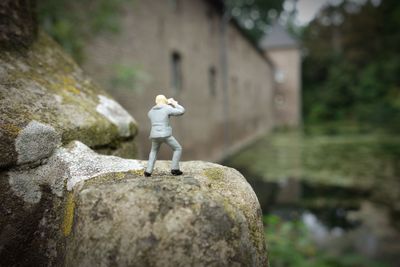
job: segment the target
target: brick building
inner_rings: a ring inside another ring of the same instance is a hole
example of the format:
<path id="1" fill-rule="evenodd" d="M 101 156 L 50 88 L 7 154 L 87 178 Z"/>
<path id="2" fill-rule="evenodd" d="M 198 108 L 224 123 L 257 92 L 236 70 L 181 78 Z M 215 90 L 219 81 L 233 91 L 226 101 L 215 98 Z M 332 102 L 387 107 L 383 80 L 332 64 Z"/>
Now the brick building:
<path id="1" fill-rule="evenodd" d="M 257 47 L 246 38 L 234 20 L 228 20 L 224 17 L 222 1 L 190 0 L 139 0 L 127 5 L 123 12 L 120 33 L 116 35 L 99 36 L 86 45 L 87 59 L 83 67 L 98 81 L 135 117 L 141 127 L 138 139 L 140 156 L 146 159 L 150 144 L 148 137 L 150 127 L 146 112 L 154 105 L 154 97 L 158 94 L 164 94 L 168 97 L 174 97 L 188 110 L 183 117 L 172 119 L 174 135 L 184 148 L 183 159 L 218 160 L 273 127 L 274 115 L 273 93 L 275 84 L 272 63 Z M 164 146 L 161 150 L 161 158 L 170 158 L 170 149 Z"/>

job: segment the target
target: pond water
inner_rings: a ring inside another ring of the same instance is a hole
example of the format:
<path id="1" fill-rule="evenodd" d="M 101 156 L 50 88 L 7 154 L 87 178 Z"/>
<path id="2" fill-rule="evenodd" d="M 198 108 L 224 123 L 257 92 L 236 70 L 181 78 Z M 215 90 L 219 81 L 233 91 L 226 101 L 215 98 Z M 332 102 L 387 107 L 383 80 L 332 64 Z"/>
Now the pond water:
<path id="1" fill-rule="evenodd" d="M 387 264 L 386 266 L 400 266 L 400 138 L 393 136 L 369 135 L 305 136 L 298 132 L 279 132 L 266 136 L 228 159 L 223 163 L 241 171 L 255 190 L 265 215 L 276 215 L 284 221 L 301 221 L 314 243 L 319 248 L 339 257 L 350 251 L 367 259 L 373 259 Z"/>

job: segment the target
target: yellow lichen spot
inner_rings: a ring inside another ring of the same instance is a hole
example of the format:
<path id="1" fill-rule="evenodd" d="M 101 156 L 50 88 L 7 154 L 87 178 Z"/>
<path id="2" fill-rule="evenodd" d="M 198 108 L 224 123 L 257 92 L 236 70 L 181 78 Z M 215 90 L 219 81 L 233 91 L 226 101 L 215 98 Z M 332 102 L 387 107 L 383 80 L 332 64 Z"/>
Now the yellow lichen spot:
<path id="1" fill-rule="evenodd" d="M 125 178 L 125 174 L 122 172 L 117 172 L 119 173 L 115 173 L 115 179 L 121 179 Z"/>
<path id="2" fill-rule="evenodd" d="M 235 218 L 235 211 L 232 206 L 226 198 L 224 198 L 223 201 L 224 210 L 225 210 L 230 218 L 233 219 Z"/>
<path id="3" fill-rule="evenodd" d="M 69 91 L 75 94 L 79 94 L 81 92 L 75 87 L 76 83 L 75 79 L 72 78 L 67 76 L 64 76 L 63 79 L 64 89 Z"/>
<path id="4" fill-rule="evenodd" d="M 68 192 L 67 197 L 65 208 L 63 225 L 62 226 L 63 233 L 65 237 L 69 236 L 72 230 L 73 223 L 74 217 L 74 213 L 75 205 L 74 196 L 72 192 Z"/>
<path id="5" fill-rule="evenodd" d="M 211 168 L 205 169 L 203 173 L 204 173 L 205 176 L 212 180 L 218 180 L 222 178 L 224 173 L 223 174 L 223 170 L 220 168 L 218 168 L 214 167 L 216 168 Z"/>
<path id="6" fill-rule="evenodd" d="M 141 170 L 132 170 L 128 171 L 128 173 L 140 176 L 143 176 L 144 174 L 144 170 L 143 169 Z"/>
<path id="7" fill-rule="evenodd" d="M 14 137 L 17 137 L 21 129 L 15 125 L 7 123 L 3 123 L 5 124 L 0 124 L 0 129 L 4 131 L 5 133 Z"/>
<path id="8" fill-rule="evenodd" d="M 66 86 L 65 84 L 64 89 L 71 92 L 75 94 L 79 94 L 80 92 L 78 89 L 73 86 L 67 85 Z"/>

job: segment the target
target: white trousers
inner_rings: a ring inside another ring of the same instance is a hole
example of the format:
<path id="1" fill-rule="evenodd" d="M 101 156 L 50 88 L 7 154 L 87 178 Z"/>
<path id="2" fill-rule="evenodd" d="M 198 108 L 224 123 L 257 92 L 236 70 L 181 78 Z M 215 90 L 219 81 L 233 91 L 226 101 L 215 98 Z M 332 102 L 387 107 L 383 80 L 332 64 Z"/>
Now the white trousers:
<path id="1" fill-rule="evenodd" d="M 182 148 L 181 146 L 173 136 L 169 136 L 171 137 L 159 138 L 152 138 L 152 145 L 150 153 L 147 167 L 146 172 L 151 173 L 152 173 L 157 156 L 157 154 L 159 150 L 162 143 L 166 143 L 170 146 L 173 151 L 172 164 L 171 169 L 174 170 L 178 170 L 179 168 L 179 163 L 181 156 L 182 152 Z"/>

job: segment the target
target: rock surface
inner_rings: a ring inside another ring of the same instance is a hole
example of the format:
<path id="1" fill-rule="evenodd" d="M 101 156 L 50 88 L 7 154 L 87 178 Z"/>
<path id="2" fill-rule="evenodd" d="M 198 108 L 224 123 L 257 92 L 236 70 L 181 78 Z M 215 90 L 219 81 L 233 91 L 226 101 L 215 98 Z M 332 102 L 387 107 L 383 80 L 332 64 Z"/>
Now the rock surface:
<path id="1" fill-rule="evenodd" d="M 267 262 L 264 236 L 259 203 L 251 187 L 240 173 L 233 169 L 210 163 L 192 161 L 183 163 L 181 167 L 185 175 L 176 177 L 169 174 L 170 162 L 157 162 L 157 167 L 152 177 L 148 178 L 132 173 L 108 173 L 88 181 L 73 192 L 74 215 L 71 233 L 67 242 L 66 266 L 73 266 L 266 266 Z"/>
<path id="2" fill-rule="evenodd" d="M 77 140 L 64 147 L 59 147 L 55 149 L 49 158 L 38 166 L 21 166 L 0 172 L 0 231 L 0 266 L 64 266 L 65 247 L 64 243 L 72 222 L 69 218 L 74 215 L 69 212 L 71 197 L 67 192 L 75 187 L 82 186 L 85 181 L 101 175 L 114 175 L 114 173 L 136 173 L 144 170 L 139 161 L 135 160 L 97 154 L 84 144 Z"/>
<path id="3" fill-rule="evenodd" d="M 103 174 L 114 172 L 133 171 L 139 171 L 144 170 L 142 166 L 137 160 L 125 159 L 118 157 L 101 155 L 96 153 L 79 141 L 75 141 L 70 143 L 67 147 L 63 147 L 57 148 L 51 156 L 47 159 L 46 164 L 41 165 L 34 168 L 25 169 L 15 168 L 7 172 L 10 187 L 17 196 L 22 198 L 26 203 L 35 204 L 40 202 L 42 193 L 41 186 L 47 186 L 53 194 L 62 197 L 65 190 L 65 184 L 68 191 L 71 191 L 75 185 L 81 182 Z"/>
<path id="4" fill-rule="evenodd" d="M 0 219 L 0 266 L 30 264 L 56 266 L 267 266 L 267 260 L 260 206 L 252 189 L 243 176 L 233 169 L 210 163 L 193 161 L 180 164 L 185 175 L 176 177 L 169 174 L 170 162 L 159 161 L 151 178 L 143 177 L 143 162 L 96 154 L 80 142 L 74 142 L 66 147 L 57 148 L 46 164 L 30 169 L 16 169 L 0 174 L 0 209 L 3 215 Z M 70 184 L 70 193 L 65 189 Z"/>
<path id="5" fill-rule="evenodd" d="M 5 50 L 0 49 L 0 266 L 60 266 L 64 265 L 65 245 L 65 237 L 63 231 L 65 206 L 68 200 L 67 183 L 74 184 L 105 172 L 138 169 L 138 162 L 115 157 L 104 157 L 93 152 L 86 145 L 102 153 L 134 158 L 136 154 L 134 139 L 137 130 L 135 121 L 118 103 L 108 97 L 106 93 L 98 88 L 62 50 L 56 43 L 43 33 L 39 33 L 38 39 L 28 46 L 20 47 L 16 45 Z M 80 140 L 70 144 L 74 140 Z"/>
<path id="6" fill-rule="evenodd" d="M 8 51 L 0 51 L 0 152 L 0 168 L 10 167 L 18 165 L 37 162 L 49 156 L 55 148 L 61 144 L 67 144 L 71 141 L 78 140 L 93 148 L 97 148 L 106 153 L 116 153 L 120 147 L 126 146 L 126 143 L 132 143 L 137 130 L 135 120 L 116 102 L 107 96 L 105 92 L 99 89 L 63 51 L 57 44 L 44 34 L 40 33 L 37 41 L 32 45 L 30 49 L 12 52 Z M 119 156 L 134 157 L 136 150 L 121 149 L 120 151 L 126 153 Z"/>
<path id="7" fill-rule="evenodd" d="M 252 189 L 241 174 L 234 170 L 215 164 L 200 162 L 188 162 L 181 164 L 185 175 L 177 177 L 169 175 L 169 162 L 158 162 L 152 178 L 143 178 L 143 169 L 145 162 L 98 154 L 90 148 L 108 154 L 133 157 L 136 151 L 133 140 L 136 133 L 136 124 L 133 118 L 117 103 L 96 87 L 46 34 L 40 33 L 37 41 L 20 51 L 0 51 L 0 266 L 267 266 L 267 260 L 260 206 Z"/>

